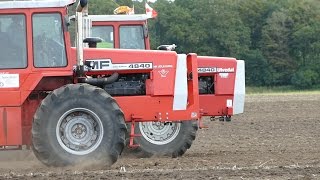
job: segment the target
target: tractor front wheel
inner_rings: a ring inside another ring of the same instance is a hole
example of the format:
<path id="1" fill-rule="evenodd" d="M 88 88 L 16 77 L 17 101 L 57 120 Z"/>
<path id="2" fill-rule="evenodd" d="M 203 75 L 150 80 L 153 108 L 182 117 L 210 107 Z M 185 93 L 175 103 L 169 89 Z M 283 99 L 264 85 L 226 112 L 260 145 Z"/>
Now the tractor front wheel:
<path id="1" fill-rule="evenodd" d="M 96 165 L 110 166 L 117 160 L 125 145 L 125 139 L 126 127 L 124 123 L 124 118 L 123 114 L 115 100 L 103 90 L 99 88 L 85 84 L 76 84 L 74 85 L 67 85 L 55 90 L 44 99 L 35 114 L 32 130 L 32 148 L 36 157 L 43 163 L 48 166 L 83 165 L 87 166 Z"/>

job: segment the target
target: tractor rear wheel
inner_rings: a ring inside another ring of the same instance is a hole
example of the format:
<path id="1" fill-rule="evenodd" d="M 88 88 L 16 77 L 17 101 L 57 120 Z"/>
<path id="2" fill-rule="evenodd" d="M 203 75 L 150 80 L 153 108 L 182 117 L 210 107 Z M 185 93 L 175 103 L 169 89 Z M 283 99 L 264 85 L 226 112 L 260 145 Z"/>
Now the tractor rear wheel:
<path id="1" fill-rule="evenodd" d="M 198 128 L 196 121 L 184 121 L 180 122 L 165 123 L 161 122 L 142 122 L 136 123 L 135 130 L 135 134 L 141 134 L 141 137 L 136 137 L 134 140 L 135 143 L 140 145 L 136 148 L 131 151 L 135 156 L 143 158 L 154 156 L 169 156 L 174 158 L 181 156 L 191 147 L 192 143 L 195 139 Z"/>
<path id="2" fill-rule="evenodd" d="M 116 162 L 125 145 L 125 141 L 126 127 L 124 123 L 124 116 L 115 100 L 105 91 L 99 88 L 85 84 L 76 84 L 65 86 L 55 90 L 44 99 L 35 114 L 32 129 L 32 148 L 36 157 L 43 163 L 48 166 L 59 166 L 74 165 L 87 166 L 98 165 L 109 166 Z"/>

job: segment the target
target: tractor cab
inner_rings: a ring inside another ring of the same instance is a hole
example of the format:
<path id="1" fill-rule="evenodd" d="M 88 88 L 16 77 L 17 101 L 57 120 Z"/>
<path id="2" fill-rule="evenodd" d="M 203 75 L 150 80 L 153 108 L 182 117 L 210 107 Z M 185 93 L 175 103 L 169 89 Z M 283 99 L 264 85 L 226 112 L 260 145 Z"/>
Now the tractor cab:
<path id="1" fill-rule="evenodd" d="M 144 49 L 149 50 L 151 49 L 150 38 L 148 28 L 148 20 L 151 18 L 146 14 L 117 14 L 115 15 L 90 15 L 86 18 L 89 23 L 86 30 L 91 36 L 98 37 L 102 38 L 102 42 L 98 43 L 98 48 L 108 48 L 131 49 Z M 160 45 L 156 48 L 159 50 L 172 51 L 177 47 L 174 43 L 170 45 Z"/>
<path id="2" fill-rule="evenodd" d="M 44 90 L 49 90 L 61 86 L 61 84 L 53 83 L 49 85 L 44 83 L 50 81 L 51 77 L 59 72 L 61 76 L 68 76 L 72 77 L 72 67 L 74 59 L 70 58 L 71 51 L 70 46 L 69 34 L 66 27 L 67 6 L 72 5 L 76 0 L 62 0 L 58 1 L 10 1 L 0 2 L 0 55 L 0 105 L 21 106 L 28 96 L 28 93 L 20 93 L 25 90 L 30 92 L 34 88 Z M 33 84 L 33 87 L 24 87 Z M 41 81 L 43 77 L 46 81 Z"/>
<path id="3" fill-rule="evenodd" d="M 100 37 L 103 41 L 99 43 L 97 45 L 98 48 L 108 48 L 131 49 L 150 49 L 150 45 L 149 40 L 147 24 L 148 17 L 144 14 L 135 14 L 133 15 L 89 15 L 88 18 L 92 23 L 91 32 L 91 36 L 96 37 Z"/>

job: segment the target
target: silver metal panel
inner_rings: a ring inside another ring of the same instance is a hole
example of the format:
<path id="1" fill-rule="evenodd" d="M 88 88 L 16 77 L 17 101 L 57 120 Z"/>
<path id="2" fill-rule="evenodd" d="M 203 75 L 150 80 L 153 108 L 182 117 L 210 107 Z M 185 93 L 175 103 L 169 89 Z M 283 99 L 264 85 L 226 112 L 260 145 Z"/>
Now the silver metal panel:
<path id="1" fill-rule="evenodd" d="M 144 21 L 148 19 L 147 15 L 145 14 L 137 14 L 133 15 L 89 15 L 89 18 L 93 21 Z"/>
<path id="2" fill-rule="evenodd" d="M 244 112 L 245 94 L 245 64 L 244 60 L 237 60 L 237 66 L 235 82 L 234 93 L 234 101 L 233 114 L 240 114 Z"/>
<path id="3" fill-rule="evenodd" d="M 186 61 L 187 59 L 187 55 L 185 54 L 178 54 L 178 56 L 176 70 L 175 84 L 174 91 L 173 110 L 186 110 L 187 108 L 188 91 L 187 80 L 187 65 Z"/>

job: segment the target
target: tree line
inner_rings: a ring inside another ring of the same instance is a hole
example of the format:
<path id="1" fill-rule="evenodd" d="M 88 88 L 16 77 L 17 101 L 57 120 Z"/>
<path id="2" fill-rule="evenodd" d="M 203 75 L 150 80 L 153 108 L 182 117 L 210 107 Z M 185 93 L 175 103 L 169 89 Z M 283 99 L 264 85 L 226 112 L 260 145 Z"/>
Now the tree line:
<path id="1" fill-rule="evenodd" d="M 299 89 L 310 88 L 320 84 L 320 4 L 318 0 L 205 0 L 177 0 L 173 1 L 163 0 L 158 0 L 154 3 L 149 3 L 158 13 L 157 17 L 148 21 L 150 35 L 152 48 L 154 49 L 161 44 L 177 44 L 177 53 L 187 53 L 192 52 L 201 55 L 232 57 L 245 60 L 246 66 L 246 84 L 254 86 L 276 86 L 291 85 Z M 90 0 L 89 14 L 112 14 L 114 9 L 119 5 L 127 5 L 131 7 L 134 5 L 136 14 L 145 13 L 144 8 L 144 2 L 140 2 L 128 0 Z"/>

